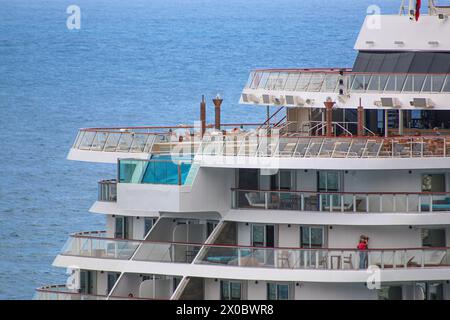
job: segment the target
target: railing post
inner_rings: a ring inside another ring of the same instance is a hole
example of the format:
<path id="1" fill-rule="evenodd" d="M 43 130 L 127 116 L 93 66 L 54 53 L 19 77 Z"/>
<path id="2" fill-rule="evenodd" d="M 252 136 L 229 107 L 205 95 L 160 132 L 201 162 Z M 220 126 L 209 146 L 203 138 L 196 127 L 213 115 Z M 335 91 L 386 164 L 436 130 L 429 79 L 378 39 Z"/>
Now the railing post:
<path id="1" fill-rule="evenodd" d="M 396 268 L 396 250 L 393 250 L 393 268 Z"/>
<path id="2" fill-rule="evenodd" d="M 422 212 L 422 207 L 421 209 L 422 205 L 422 198 L 420 194 L 418 196 L 418 211 L 421 212 Z"/>
<path id="3" fill-rule="evenodd" d="M 379 196 L 379 211 L 380 213 L 384 211 L 382 209 L 383 205 L 383 196 L 381 193 Z"/>
<path id="4" fill-rule="evenodd" d="M 353 201 L 353 212 L 356 212 L 357 208 L 356 207 L 356 194 L 354 194 L 352 195 Z"/>
<path id="5" fill-rule="evenodd" d="M 398 211 L 396 209 L 396 194 L 393 194 L 393 212 L 394 212 Z"/>
<path id="6" fill-rule="evenodd" d="M 370 195 L 366 194 L 366 213 L 370 212 L 369 211 L 369 196 Z"/>
<path id="7" fill-rule="evenodd" d="M 322 194 L 319 194 L 319 210 L 321 213 L 322 209 Z"/>
<path id="8" fill-rule="evenodd" d="M 330 199 L 329 202 L 329 211 L 332 212 L 333 210 L 333 194 L 328 194 L 327 197 L 328 195 Z"/>
<path id="9" fill-rule="evenodd" d="M 406 197 L 406 211 L 408 214 L 409 210 L 409 200 L 410 194 L 407 194 Z"/>
<path id="10" fill-rule="evenodd" d="M 181 163 L 179 160 L 178 165 L 178 185 L 181 185 L 182 183 L 181 167 Z"/>
<path id="11" fill-rule="evenodd" d="M 269 205 L 268 201 L 269 195 L 267 191 L 265 192 L 264 193 L 265 207 L 266 211 L 269 207 Z"/>
<path id="12" fill-rule="evenodd" d="M 305 194 L 301 193 L 301 211 L 304 211 L 305 210 L 304 201 L 304 195 Z"/>
<path id="13" fill-rule="evenodd" d="M 432 209 L 433 205 L 433 197 L 431 193 L 430 196 L 429 211 L 432 212 L 433 211 L 433 207 Z"/>
<path id="14" fill-rule="evenodd" d="M 344 212 L 344 197 L 341 193 L 340 200 L 341 198 L 341 212 Z"/>
<path id="15" fill-rule="evenodd" d="M 423 249 L 421 251 L 421 265 L 422 269 L 424 267 L 425 253 Z"/>

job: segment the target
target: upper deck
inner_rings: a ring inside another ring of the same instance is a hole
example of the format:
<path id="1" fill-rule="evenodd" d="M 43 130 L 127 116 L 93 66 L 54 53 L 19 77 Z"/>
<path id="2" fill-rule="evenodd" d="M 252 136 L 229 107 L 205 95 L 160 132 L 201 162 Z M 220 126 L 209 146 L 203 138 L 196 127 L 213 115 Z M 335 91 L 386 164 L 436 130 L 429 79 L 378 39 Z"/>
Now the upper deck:
<path id="1" fill-rule="evenodd" d="M 450 110 L 449 100 L 450 96 L 450 74 L 403 73 L 355 72 L 348 68 L 335 69 L 259 69 L 251 72 L 248 80 L 242 92 L 240 103 L 266 106 L 269 105 L 290 107 L 325 108 L 323 101 L 331 100 L 336 103 L 334 107 L 341 108 L 355 109 L 360 105 L 367 109 L 394 109 L 417 110 L 431 109 L 438 110 Z"/>
<path id="2" fill-rule="evenodd" d="M 185 135 L 172 131 L 161 132 L 162 127 L 130 127 L 121 129 L 115 128 L 101 128 L 81 129 L 71 149 L 68 158 L 74 160 L 116 163 L 118 159 L 131 158 L 148 159 L 155 155 L 187 156 L 193 158 L 201 165 L 213 167 L 280 167 L 318 168 L 331 166 L 370 169 L 409 168 L 441 168 L 448 167 L 448 158 L 450 158 L 450 136 L 446 135 L 402 136 L 384 137 L 370 136 L 348 136 L 342 137 L 306 136 L 301 133 L 283 132 L 273 128 L 268 136 L 266 127 L 258 130 L 245 129 L 239 130 L 207 131 L 203 137 L 193 128 L 184 128 Z M 329 161 L 335 159 L 340 161 Z"/>

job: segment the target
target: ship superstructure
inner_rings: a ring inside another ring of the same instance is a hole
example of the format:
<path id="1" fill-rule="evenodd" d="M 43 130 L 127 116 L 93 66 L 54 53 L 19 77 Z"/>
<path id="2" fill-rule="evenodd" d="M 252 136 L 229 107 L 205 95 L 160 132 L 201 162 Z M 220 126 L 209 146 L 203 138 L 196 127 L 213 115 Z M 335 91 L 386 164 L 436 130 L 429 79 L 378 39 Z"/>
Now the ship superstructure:
<path id="1" fill-rule="evenodd" d="M 117 176 L 99 182 L 98 198 L 89 211 L 107 216 L 106 231 L 85 231 L 71 235 L 53 266 L 73 269 L 69 285 L 46 286 L 38 289 L 36 297 L 42 299 L 414 299 L 450 299 L 450 7 L 436 6 L 433 0 L 428 2 L 429 12 L 419 14 L 414 0 L 397 15 L 367 16 L 356 42 L 357 57 L 352 68 L 314 69 L 261 69 L 252 71 L 241 95 L 242 105 L 258 105 L 268 114 L 266 122 L 258 124 L 225 124 L 221 122 L 221 97 L 214 98 L 215 124 L 206 124 L 206 99 L 200 103 L 200 121 L 194 126 L 106 128 L 81 128 L 67 158 L 71 160 L 107 163 L 117 166 Z"/>

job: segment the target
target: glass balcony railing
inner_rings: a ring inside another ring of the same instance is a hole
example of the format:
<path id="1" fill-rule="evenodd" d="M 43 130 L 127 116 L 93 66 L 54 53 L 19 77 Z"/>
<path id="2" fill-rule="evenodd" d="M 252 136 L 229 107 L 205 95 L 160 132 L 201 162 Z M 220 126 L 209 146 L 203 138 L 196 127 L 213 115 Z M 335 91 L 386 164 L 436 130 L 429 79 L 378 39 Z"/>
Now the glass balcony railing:
<path id="1" fill-rule="evenodd" d="M 61 252 L 62 255 L 76 256 L 100 258 L 118 259 L 129 260 L 141 242 L 137 241 L 122 239 L 105 238 L 106 233 L 101 233 L 97 232 L 95 233 L 88 233 L 76 234 L 69 237 Z"/>
<path id="2" fill-rule="evenodd" d="M 80 129 L 72 146 L 73 149 L 89 151 L 136 153 L 169 154 L 175 153 L 182 155 L 188 155 L 195 154 L 201 142 L 200 128 L 186 125 L 171 127 L 172 126 L 155 127 L 134 127 L 112 128 L 86 128 Z M 240 124 L 220 124 L 224 129 L 229 128 L 239 128 L 243 131 L 260 126 L 260 124 L 248 123 Z M 214 129 L 212 125 L 207 125 L 205 129 L 209 132 Z"/>
<path id="3" fill-rule="evenodd" d="M 174 159 L 172 160 L 151 160 L 129 159 L 120 159 L 118 164 L 119 168 L 119 183 L 151 184 L 178 185 L 185 185 L 189 173 L 192 165 L 192 160 Z M 189 179 L 188 181 L 193 181 Z"/>
<path id="4" fill-rule="evenodd" d="M 287 210 L 315 212 L 338 212 L 361 213 L 418 213 L 450 211 L 450 193 L 425 193 L 417 192 L 405 193 L 369 192 L 365 193 L 361 192 L 323 192 L 301 191 L 276 191 L 254 190 L 232 189 L 232 208 L 237 209 Z"/>
<path id="5" fill-rule="evenodd" d="M 346 248 L 326 248 L 258 247 L 231 245 L 144 241 L 146 240 L 127 240 L 98 237 L 89 235 L 89 231 L 71 236 L 61 255 L 129 260 L 170 263 L 186 263 L 220 265 L 247 267 L 302 269 L 324 269 L 328 270 L 341 269 L 364 269 L 371 265 L 375 265 L 383 269 L 403 268 L 450 267 L 450 247 L 395 248 L 372 249 L 364 251 Z M 123 244 L 128 241 L 128 245 Z"/>
<path id="6" fill-rule="evenodd" d="M 271 91 L 323 92 L 334 92 L 349 93 L 353 92 L 404 93 L 450 93 L 450 76 L 447 74 L 414 74 L 370 73 L 361 73 L 353 72 L 349 69 L 264 69 L 251 72 L 245 88 L 248 89 L 259 89 Z"/>
<path id="7" fill-rule="evenodd" d="M 248 135 L 241 137 L 220 136 L 203 142 L 198 154 L 206 155 L 223 156 L 268 157 L 321 158 L 410 158 L 433 157 L 450 157 L 450 138 L 443 136 L 409 136 L 388 138 L 374 137 L 337 137 L 333 138 L 315 137 L 299 137 Z"/>
<path id="8" fill-rule="evenodd" d="M 128 297 L 116 296 L 112 296 L 93 294 L 89 294 L 81 293 L 76 290 L 71 290 L 66 287 L 66 285 L 48 285 L 36 289 L 35 296 L 34 294 L 33 300 L 153 300 L 148 298 Z"/>
<path id="9" fill-rule="evenodd" d="M 152 242 L 144 241 L 137 252 L 133 258 L 133 260 L 144 261 L 164 262 L 179 263 L 192 263 L 192 262 L 201 248 L 203 244 L 182 243 L 160 242 Z"/>
<path id="10" fill-rule="evenodd" d="M 117 201 L 117 180 L 115 179 L 111 179 L 109 180 L 102 180 L 98 182 L 98 201 L 102 201 L 113 202 Z"/>
<path id="11" fill-rule="evenodd" d="M 362 251 L 356 249 L 322 248 L 301 249 L 297 248 L 270 248 L 227 246 L 215 246 L 208 246 L 204 255 L 198 262 L 203 264 L 248 267 L 275 268 L 288 269 L 313 269 L 336 270 L 350 270 L 365 269 L 369 266 L 377 266 L 382 269 L 403 268 L 446 267 L 450 267 L 450 248 L 445 248 L 373 249 Z"/>

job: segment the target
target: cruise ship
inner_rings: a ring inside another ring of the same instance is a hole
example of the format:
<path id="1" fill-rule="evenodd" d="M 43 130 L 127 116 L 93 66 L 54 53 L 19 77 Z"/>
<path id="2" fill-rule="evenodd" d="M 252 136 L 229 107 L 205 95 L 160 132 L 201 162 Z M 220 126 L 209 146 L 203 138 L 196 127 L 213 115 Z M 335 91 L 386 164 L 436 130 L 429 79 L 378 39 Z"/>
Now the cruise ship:
<path id="1" fill-rule="evenodd" d="M 35 299 L 82 300 L 86 299 L 201 300 L 301 300 L 307 299 L 424 300 L 450 300 L 450 8 L 431 1 L 403 1 L 398 15 L 371 14 L 366 17 L 355 44 L 356 58 L 352 67 L 286 69 L 260 69 L 252 70 L 239 98 L 242 108 L 260 106 L 264 123 L 221 123 L 222 97 L 199 97 L 199 120 L 191 125 L 100 128 L 81 128 L 68 154 L 69 160 L 111 164 L 117 168 L 117 175 L 98 182 L 98 198 L 89 212 L 106 215 L 106 230 L 82 230 L 70 236 L 52 265 L 69 270 L 67 283 L 48 285 L 36 289 Z M 207 113 L 214 116 L 214 123 L 206 123 Z"/>

